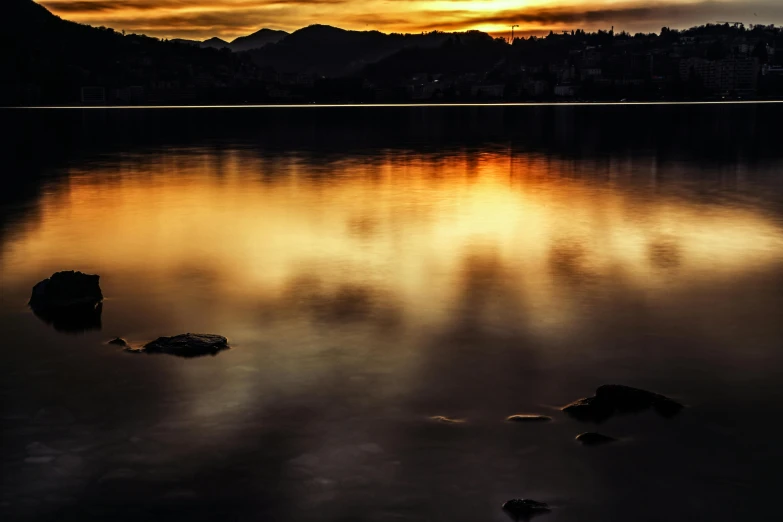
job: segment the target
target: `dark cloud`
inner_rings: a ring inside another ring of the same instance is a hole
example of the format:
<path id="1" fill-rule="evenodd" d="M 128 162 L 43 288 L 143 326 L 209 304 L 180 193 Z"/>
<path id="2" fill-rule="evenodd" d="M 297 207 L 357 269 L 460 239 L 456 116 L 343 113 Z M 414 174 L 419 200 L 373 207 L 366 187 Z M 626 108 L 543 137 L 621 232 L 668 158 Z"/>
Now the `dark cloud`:
<path id="1" fill-rule="evenodd" d="M 162 8 L 182 8 L 197 5 L 203 5 L 205 2 L 192 1 L 154 0 L 97 0 L 93 1 L 89 0 L 72 1 L 68 0 L 57 0 L 55 1 L 44 1 L 39 3 L 55 12 L 62 13 L 80 13 L 87 14 L 107 12 L 118 12 L 137 11 L 158 10 Z M 213 4 L 215 2 L 210 2 L 206 5 Z"/>
<path id="2" fill-rule="evenodd" d="M 350 0 L 276 0 L 262 2 L 257 0 L 122 0 L 50 0 L 39 3 L 57 12 L 90 14 L 105 12 L 116 12 L 180 10 L 196 8 L 209 9 L 216 11 L 232 12 L 238 9 L 255 8 L 259 9 L 277 5 L 299 5 L 342 4 Z"/>

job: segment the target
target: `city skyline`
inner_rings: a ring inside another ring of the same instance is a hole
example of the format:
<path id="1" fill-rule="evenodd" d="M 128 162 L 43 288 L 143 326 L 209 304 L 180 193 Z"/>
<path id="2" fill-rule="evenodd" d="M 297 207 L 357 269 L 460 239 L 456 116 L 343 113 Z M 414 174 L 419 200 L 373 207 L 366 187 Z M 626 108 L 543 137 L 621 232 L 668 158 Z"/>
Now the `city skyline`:
<path id="1" fill-rule="evenodd" d="M 378 30 L 385 32 L 459 31 L 476 29 L 500 36 L 509 34 L 512 25 L 519 25 L 514 31 L 521 36 L 577 28 L 592 30 L 614 26 L 616 30 L 635 32 L 657 32 L 662 27 L 687 27 L 711 21 L 738 21 L 748 24 L 780 24 L 783 19 L 783 4 L 774 0 L 747 0 L 731 2 L 720 0 L 671 1 L 609 0 L 532 0 L 520 2 L 505 0 L 368 0 L 271 0 L 47 0 L 40 3 L 57 15 L 78 22 L 166 38 L 186 38 L 205 39 L 216 36 L 228 40 L 251 33 L 263 27 L 291 31 L 316 23 L 356 30 Z"/>

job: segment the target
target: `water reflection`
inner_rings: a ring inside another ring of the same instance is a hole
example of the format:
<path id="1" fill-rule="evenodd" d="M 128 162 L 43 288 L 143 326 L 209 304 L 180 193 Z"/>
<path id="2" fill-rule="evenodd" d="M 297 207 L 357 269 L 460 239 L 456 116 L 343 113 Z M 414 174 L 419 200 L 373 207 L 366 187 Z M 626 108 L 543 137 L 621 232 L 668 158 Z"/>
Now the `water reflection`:
<path id="1" fill-rule="evenodd" d="M 665 143 L 653 151 L 654 133 L 611 140 L 621 130 L 577 136 L 588 120 L 583 113 L 544 117 L 514 134 L 518 121 L 507 113 L 435 120 L 406 112 L 402 135 L 423 138 L 418 144 L 388 139 L 399 127 L 351 133 L 338 122 L 281 123 L 281 134 L 194 137 L 187 125 L 168 142 L 124 150 L 123 141 L 74 146 L 70 158 L 33 170 L 31 185 L 2 211 L 0 325 L 11 341 L 3 368 L 3 513 L 18 519 L 155 520 L 174 516 L 206 521 L 217 509 L 224 517 L 296 520 L 505 520 L 502 503 L 517 496 L 539 499 L 553 506 L 550 520 L 704 519 L 764 518 L 768 498 L 779 486 L 775 430 L 783 402 L 779 389 L 783 260 L 780 160 L 765 148 L 753 156 L 746 140 L 721 153 L 732 159 L 718 164 L 702 159 L 698 142 Z M 623 442 L 588 453 L 573 438 L 584 429 L 556 409 L 610 381 L 652 389 L 687 402 L 689 408 L 666 422 L 650 414 L 609 420 L 600 428 Z M 100 330 L 69 337 L 45 327 L 24 307 L 32 283 L 67 268 L 100 274 L 105 297 Z M 226 335 L 233 348 L 213 358 L 134 357 L 104 342 L 119 335 L 136 346 L 159 336 L 191 331 Z M 498 124 L 500 131 L 481 127 L 481 140 L 459 140 L 452 124 L 463 120 Z M 519 411 L 553 416 L 553 422 L 534 425 L 507 423 L 504 418 Z M 679 498 L 685 489 L 693 500 L 674 514 L 660 498 Z M 84 122 L 85 139 L 92 144 L 95 122 Z M 324 145 L 311 140 L 321 127 Z M 435 422 L 437 415 L 464 423 Z"/>
<path id="2" fill-rule="evenodd" d="M 56 330 L 65 333 L 70 333 L 74 334 L 83 333 L 92 330 L 101 330 L 102 302 L 93 307 L 78 307 L 74 309 L 55 310 L 47 309 L 32 309 L 33 313 L 44 322 L 50 325 Z"/>

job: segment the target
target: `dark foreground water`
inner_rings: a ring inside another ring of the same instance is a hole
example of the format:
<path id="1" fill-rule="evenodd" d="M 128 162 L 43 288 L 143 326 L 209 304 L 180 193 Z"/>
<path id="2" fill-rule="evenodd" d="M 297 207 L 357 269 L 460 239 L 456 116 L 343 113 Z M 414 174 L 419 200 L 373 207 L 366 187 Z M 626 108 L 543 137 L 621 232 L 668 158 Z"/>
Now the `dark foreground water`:
<path id="1" fill-rule="evenodd" d="M 524 496 L 549 503 L 554 510 L 537 521 L 771 521 L 780 519 L 783 405 L 783 105 L 691 106 L 290 109 L 116 111 L 0 111 L 4 129 L 0 201 L 2 480 L 2 520 L 439 521 L 505 521 L 502 502 Z M 105 297 L 100 326 L 82 333 L 57 331 L 25 307 L 33 283 L 66 268 L 100 274 Z M 624 383 L 668 394 L 689 406 L 673 419 L 649 413 L 612 418 L 598 427 L 567 418 L 557 408 L 607 383 Z M 192 359 L 126 353 L 105 341 L 119 335 L 134 343 L 188 331 L 226 335 L 233 348 L 214 357 Z M 573 438 L 583 431 L 599 431 L 622 440 L 604 447 L 581 447 Z M 550 423 L 512 424 L 503 420 L 514 412 L 552 415 Z M 437 422 L 438 415 L 464 420 L 460 423 Z"/>

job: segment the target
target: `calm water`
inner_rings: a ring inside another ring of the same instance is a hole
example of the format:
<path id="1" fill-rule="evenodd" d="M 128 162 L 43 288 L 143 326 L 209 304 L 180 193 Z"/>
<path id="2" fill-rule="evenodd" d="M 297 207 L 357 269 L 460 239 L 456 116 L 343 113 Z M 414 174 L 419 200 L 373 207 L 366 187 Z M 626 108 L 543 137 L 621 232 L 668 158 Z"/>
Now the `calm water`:
<path id="1" fill-rule="evenodd" d="M 513 497 L 531 497 L 554 506 L 542 521 L 767 521 L 780 517 L 783 344 L 783 105 L 749 106 L 296 109 L 0 112 L 14 136 L 4 140 L 0 204 L 2 479 L 3 520 L 505 521 L 499 505 Z M 57 331 L 26 309 L 34 283 L 66 268 L 98 273 L 105 296 L 101 328 L 77 334 Z M 597 427 L 567 418 L 556 409 L 606 383 L 622 383 L 665 393 L 689 405 L 677 418 L 666 420 L 649 413 L 611 419 Z M 118 335 L 134 343 L 188 331 L 226 335 L 234 348 L 215 356 L 194 359 L 129 354 L 105 342 Z M 601 448 L 581 448 L 573 436 L 594 429 L 623 440 Z M 552 423 L 524 425 L 503 422 L 514 412 L 553 415 Z M 466 421 L 458 424 L 438 423 L 436 414 Z"/>

